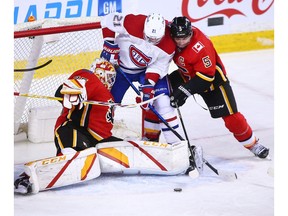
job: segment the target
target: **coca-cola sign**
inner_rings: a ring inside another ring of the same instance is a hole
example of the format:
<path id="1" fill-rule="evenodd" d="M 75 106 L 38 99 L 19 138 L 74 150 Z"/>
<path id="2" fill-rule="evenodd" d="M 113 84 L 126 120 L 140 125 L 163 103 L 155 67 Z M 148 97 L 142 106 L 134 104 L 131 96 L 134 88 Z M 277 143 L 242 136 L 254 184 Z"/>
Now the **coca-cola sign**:
<path id="1" fill-rule="evenodd" d="M 216 15 L 222 15 L 228 18 L 238 15 L 246 17 L 248 15 L 244 12 L 247 11 L 247 3 L 249 2 L 251 9 L 252 13 L 256 15 L 262 15 L 270 9 L 274 2 L 274 0 L 191 0 L 193 1 L 186 0 L 182 0 L 182 14 L 187 17 L 192 21 L 190 22 L 196 22 L 207 18 Z M 206 14 L 201 14 L 201 11 L 205 11 Z M 209 11 L 209 8 L 212 8 L 213 11 Z M 194 15 L 197 14 L 197 17 Z"/>

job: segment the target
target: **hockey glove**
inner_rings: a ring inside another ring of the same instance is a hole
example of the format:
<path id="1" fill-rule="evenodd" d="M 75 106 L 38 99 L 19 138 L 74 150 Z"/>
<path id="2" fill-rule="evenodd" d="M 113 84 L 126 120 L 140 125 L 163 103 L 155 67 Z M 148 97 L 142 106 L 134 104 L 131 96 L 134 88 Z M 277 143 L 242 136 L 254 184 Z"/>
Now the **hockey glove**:
<path id="1" fill-rule="evenodd" d="M 170 98 L 170 105 L 175 108 L 178 106 L 179 107 L 183 105 L 186 101 L 188 97 L 192 95 L 190 92 L 190 90 L 186 88 L 182 85 L 180 85 L 172 94 L 172 96 Z"/>
<path id="2" fill-rule="evenodd" d="M 112 42 L 104 41 L 103 49 L 100 55 L 100 57 L 105 59 L 110 62 L 114 65 L 114 64 L 118 64 L 119 56 L 120 48 L 119 50 L 118 44 L 113 44 Z"/>
<path id="3" fill-rule="evenodd" d="M 79 109 L 82 109 L 84 100 L 87 100 L 87 94 L 85 85 L 86 81 L 82 79 L 69 79 L 64 82 L 61 90 L 60 93 L 64 95 L 63 102 L 63 106 L 69 109 L 73 108 L 72 107 L 72 105 L 77 106 L 75 105 L 79 105 Z"/>
<path id="4" fill-rule="evenodd" d="M 147 80 L 145 80 L 145 83 L 140 85 L 139 86 L 139 91 L 142 92 L 142 101 L 146 101 L 154 97 L 154 85 L 153 85 Z M 149 110 L 149 104 L 152 104 L 152 102 L 145 104 L 140 107 L 144 108 L 142 109 Z"/>

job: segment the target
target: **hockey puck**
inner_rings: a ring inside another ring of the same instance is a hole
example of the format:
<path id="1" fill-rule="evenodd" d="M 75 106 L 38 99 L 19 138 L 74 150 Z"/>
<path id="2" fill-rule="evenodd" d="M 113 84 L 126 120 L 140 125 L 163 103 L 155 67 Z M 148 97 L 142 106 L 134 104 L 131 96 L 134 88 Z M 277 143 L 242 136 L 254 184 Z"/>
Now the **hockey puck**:
<path id="1" fill-rule="evenodd" d="M 174 188 L 174 192 L 181 192 L 182 190 L 182 188 Z"/>

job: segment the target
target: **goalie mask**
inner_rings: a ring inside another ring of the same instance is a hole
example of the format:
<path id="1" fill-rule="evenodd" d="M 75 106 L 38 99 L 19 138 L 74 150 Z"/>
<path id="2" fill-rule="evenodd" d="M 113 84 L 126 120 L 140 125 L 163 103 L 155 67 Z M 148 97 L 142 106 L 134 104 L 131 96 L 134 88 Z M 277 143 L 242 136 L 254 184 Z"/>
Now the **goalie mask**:
<path id="1" fill-rule="evenodd" d="M 159 14 L 151 13 L 153 14 L 148 15 L 145 21 L 144 26 L 144 39 L 148 42 L 154 45 L 157 45 L 161 40 L 165 34 L 165 20 L 163 16 Z"/>
<path id="2" fill-rule="evenodd" d="M 99 58 L 95 59 L 91 66 L 90 70 L 96 75 L 109 91 L 110 91 L 115 81 L 116 73 L 115 69 L 111 63 L 103 58 Z"/>

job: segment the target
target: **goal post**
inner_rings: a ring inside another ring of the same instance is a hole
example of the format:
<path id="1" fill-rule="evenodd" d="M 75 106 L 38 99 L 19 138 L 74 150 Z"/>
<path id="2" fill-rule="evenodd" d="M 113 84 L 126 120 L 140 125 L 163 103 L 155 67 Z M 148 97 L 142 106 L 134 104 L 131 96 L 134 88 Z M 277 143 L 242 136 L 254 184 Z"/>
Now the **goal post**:
<path id="1" fill-rule="evenodd" d="M 14 69 L 23 69 L 34 68 L 52 59 L 52 62 L 45 67 L 35 70 L 14 72 L 14 92 L 18 92 L 22 94 L 29 94 L 53 96 L 56 90 L 70 74 L 77 70 L 82 68 L 89 69 L 95 58 L 99 57 L 103 46 L 103 40 L 99 17 L 89 17 L 85 18 L 61 19 L 48 19 L 18 24 L 14 28 Z M 28 133 L 29 117 L 32 109 L 43 108 L 47 107 L 61 111 L 61 105 L 58 101 L 52 100 L 22 97 L 14 96 L 14 136 L 23 131 Z M 116 108 L 115 113 L 115 131 L 119 128 L 128 128 L 135 136 L 140 136 L 141 132 L 141 110 L 138 106 L 137 108 Z M 123 100 L 123 103 L 135 102 L 135 96 L 132 90 L 129 89 Z"/>

